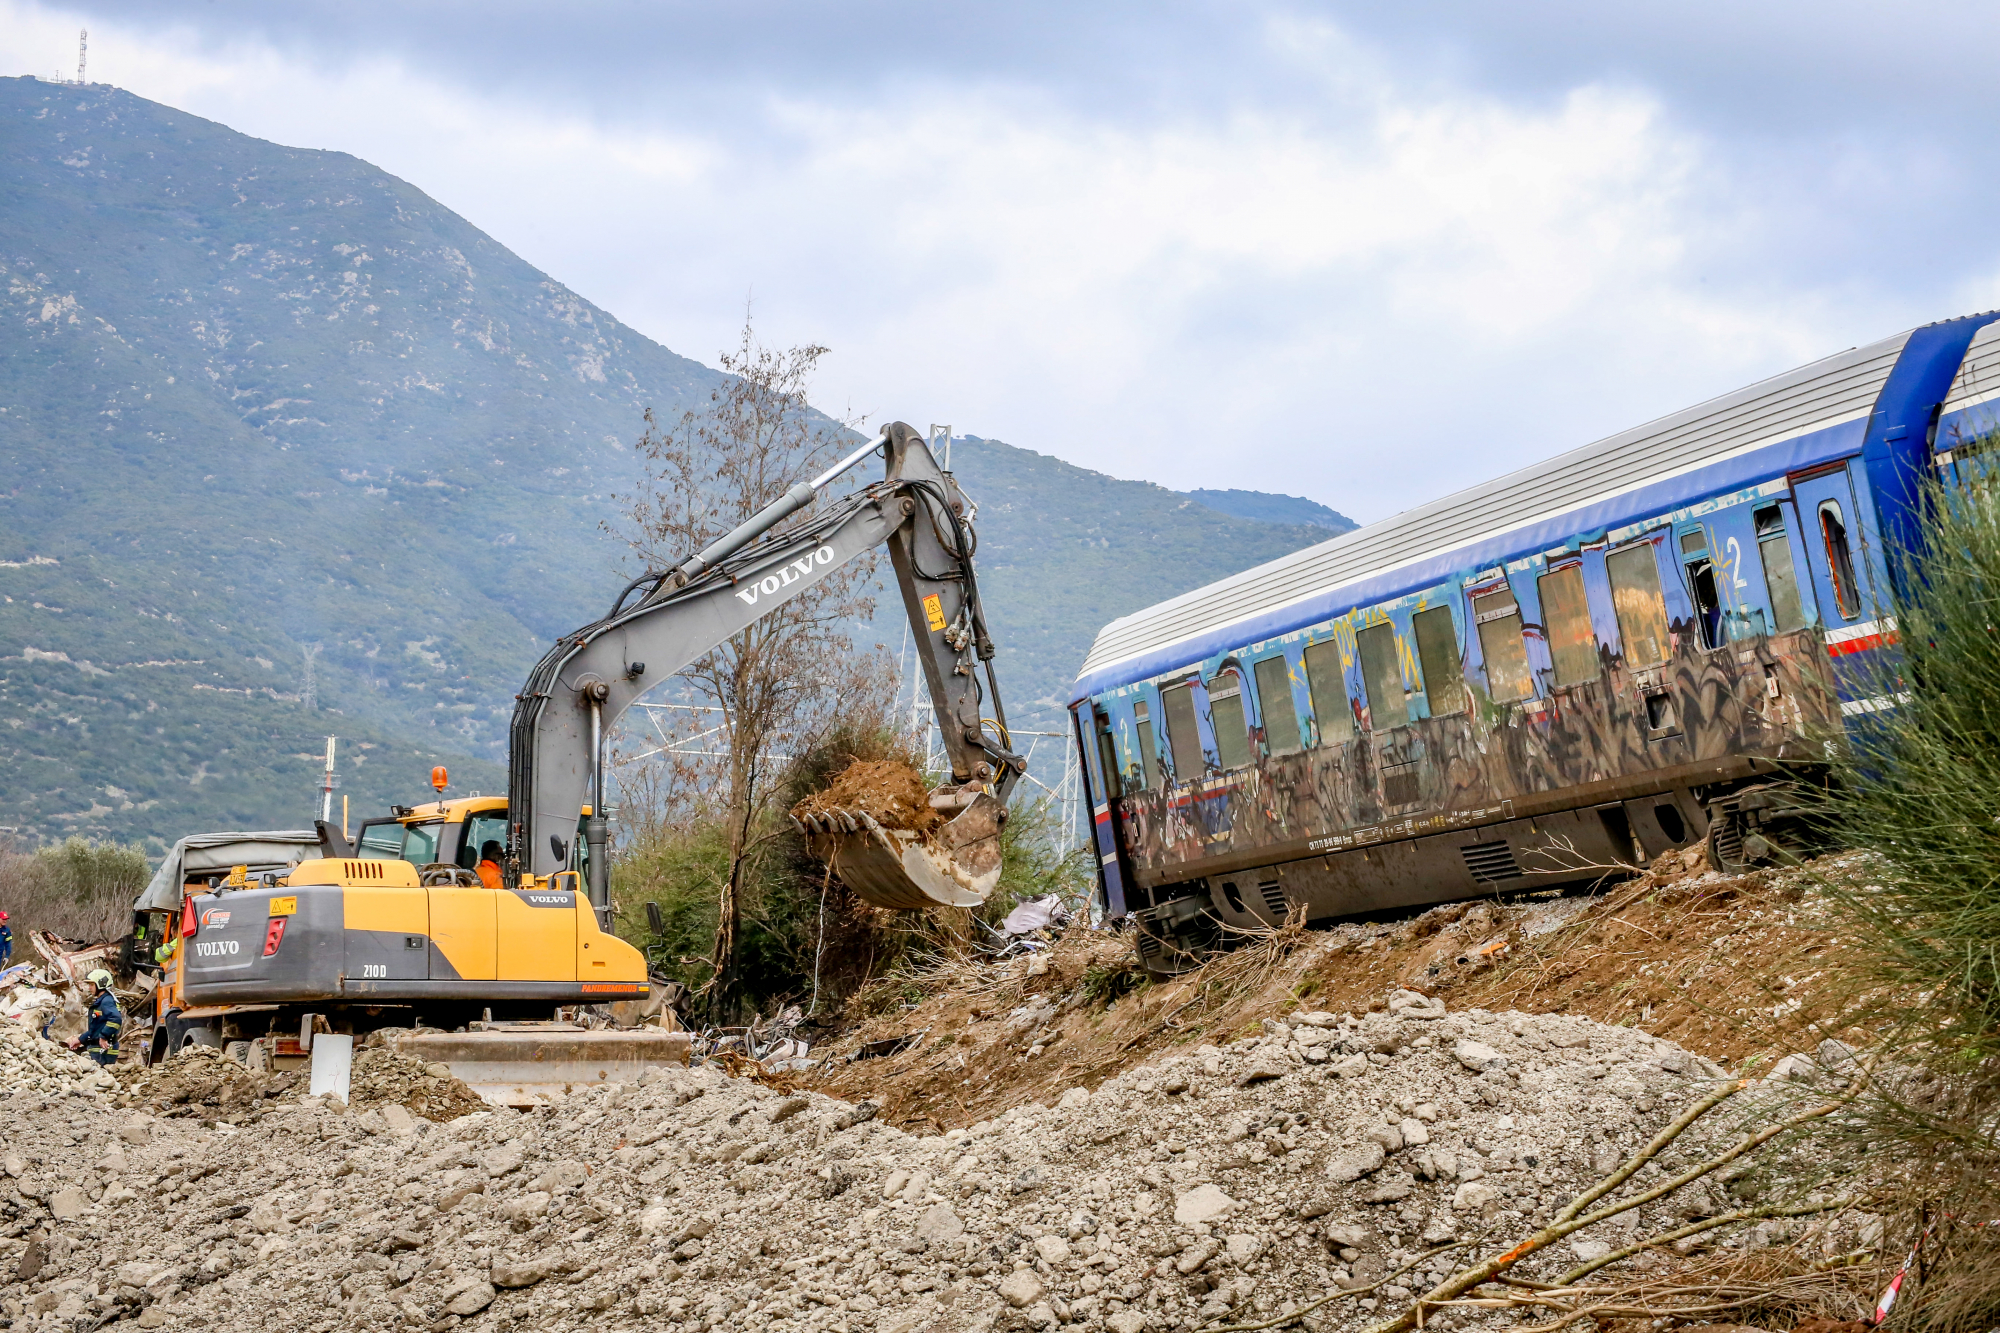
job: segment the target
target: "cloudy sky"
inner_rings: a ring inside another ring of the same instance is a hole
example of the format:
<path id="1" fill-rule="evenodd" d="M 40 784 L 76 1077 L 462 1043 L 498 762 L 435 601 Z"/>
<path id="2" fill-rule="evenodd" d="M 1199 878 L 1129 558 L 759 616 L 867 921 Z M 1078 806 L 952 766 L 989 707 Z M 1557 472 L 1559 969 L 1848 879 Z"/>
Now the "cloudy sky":
<path id="1" fill-rule="evenodd" d="M 0 73 L 72 72 L 77 28 L 91 28 L 90 76 L 279 143 L 350 151 L 417 185 L 593 301 L 675 350 L 713 362 L 751 301 L 767 341 L 829 343 L 823 406 L 1006 439 L 1124 477 L 1301 493 L 1367 520 L 1912 323 L 2000 304 L 2000 245 L 1992 148 L 2000 10 L 1904 4 L 1297 3 L 913 4 L 880 0 L 578 3 L 201 0 L 63 4 L 0 0 Z"/>

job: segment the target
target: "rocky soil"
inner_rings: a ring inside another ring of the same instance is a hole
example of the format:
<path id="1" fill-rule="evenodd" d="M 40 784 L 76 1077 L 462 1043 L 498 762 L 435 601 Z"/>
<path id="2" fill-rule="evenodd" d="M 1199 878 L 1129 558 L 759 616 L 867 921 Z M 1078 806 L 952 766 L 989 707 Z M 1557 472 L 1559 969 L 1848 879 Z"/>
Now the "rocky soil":
<path id="1" fill-rule="evenodd" d="M 915 1134 L 884 1122 L 875 1101 L 790 1093 L 708 1067 L 649 1070 L 635 1086 L 596 1088 L 532 1113 L 484 1110 L 433 1123 L 391 1099 L 369 1110 L 280 1094 L 243 1127 L 216 1116 L 171 1116 L 87 1064 L 0 1023 L 0 1309 L 13 1328 L 55 1333 L 127 1318 L 146 1328 L 311 1330 L 572 1328 L 947 1331 L 1073 1326 L 1124 1333 L 1192 1329 L 1282 1312 L 1344 1287 L 1365 1287 L 1452 1240 L 1522 1234 L 1709 1087 L 1720 1068 L 1646 1032 L 1566 1016 L 1460 1011 L 1405 990 L 1374 1013 L 1334 1015 L 1305 1002 L 1228 1045 L 1202 1044 L 951 1132 Z M 1363 1297 L 1343 1297 L 1306 1317 L 1307 1327 L 1351 1328 L 1438 1277 L 1450 1259 L 1440 1255 Z M 1543 1279 L 1621 1240 L 1622 1231 L 1580 1236 L 1522 1270 Z M 1465 1326 L 1500 1317 L 1477 1311 L 1435 1315 L 1431 1324 Z"/>

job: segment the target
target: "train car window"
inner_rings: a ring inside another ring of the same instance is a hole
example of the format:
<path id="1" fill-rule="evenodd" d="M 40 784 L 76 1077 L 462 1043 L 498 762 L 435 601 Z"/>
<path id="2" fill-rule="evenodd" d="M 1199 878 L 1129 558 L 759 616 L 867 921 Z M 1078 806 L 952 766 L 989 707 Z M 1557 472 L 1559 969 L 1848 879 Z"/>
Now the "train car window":
<path id="1" fill-rule="evenodd" d="M 1649 541 L 1613 551 L 1607 558 L 1607 568 L 1626 666 L 1631 669 L 1663 664 L 1667 657 L 1668 629 L 1656 558 Z"/>
<path id="2" fill-rule="evenodd" d="M 1859 614 L 1860 606 L 1848 535 L 1841 509 L 1836 500 L 1821 501 L 1818 512 L 1838 611 L 1844 619 L 1855 619 Z"/>
<path id="3" fill-rule="evenodd" d="M 1695 609 L 1702 646 L 1707 649 L 1719 648 L 1723 642 L 1723 611 L 1713 564 L 1708 556 L 1708 546 L 1705 530 L 1698 528 L 1682 534 L 1679 540 L 1690 593 Z"/>
<path id="4" fill-rule="evenodd" d="M 1532 677 L 1526 656 L 1522 622 L 1517 602 L 1510 588 L 1503 587 L 1472 599 L 1472 608 L 1484 658 L 1488 692 L 1493 700 L 1503 702 L 1524 699 L 1533 695 Z"/>
<path id="5" fill-rule="evenodd" d="M 1188 781 L 1200 776 L 1206 770 L 1200 745 L 1197 717 L 1190 681 L 1162 689 L 1161 694 L 1175 781 Z"/>
<path id="6" fill-rule="evenodd" d="M 1464 707 L 1463 676 L 1457 639 L 1449 606 L 1439 606 L 1416 613 L 1412 619 L 1415 643 L 1431 714 L 1435 716 L 1462 711 Z"/>
<path id="7" fill-rule="evenodd" d="M 1354 736 L 1353 712 L 1345 686 L 1345 676 L 1337 644 L 1330 640 L 1309 645 L 1303 655 L 1312 710 L 1317 724 L 1321 744 L 1336 744 L 1350 742 Z"/>
<path id="8" fill-rule="evenodd" d="M 1380 623 L 1361 630 L 1355 635 L 1368 707 L 1371 729 L 1380 732 L 1405 725 L 1408 720 L 1407 705 L 1397 653 L 1397 642 L 1393 624 Z"/>
<path id="9" fill-rule="evenodd" d="M 1208 681 L 1211 725 L 1216 739 L 1219 761 L 1225 770 L 1245 767 L 1252 763 L 1248 736 L 1246 714 L 1241 693 L 1241 676 L 1235 668 L 1227 668 Z"/>
<path id="10" fill-rule="evenodd" d="M 1782 507 L 1775 504 L 1756 509 L 1754 519 L 1759 552 L 1778 632 L 1789 632 L 1803 627 L 1806 622 L 1790 545 L 1786 535 Z"/>
<path id="11" fill-rule="evenodd" d="M 1116 799 L 1123 794 L 1115 745 L 1109 717 L 1103 711 L 1095 711 L 1100 770 L 1104 783 L 1106 801 Z"/>
<path id="12" fill-rule="evenodd" d="M 1134 704 L 1138 748 L 1140 753 L 1143 785 L 1146 790 L 1156 789 L 1160 785 L 1157 749 L 1148 703 L 1141 699 Z"/>
<path id="13" fill-rule="evenodd" d="M 1582 569 L 1577 563 L 1544 574 L 1537 583 L 1545 634 L 1552 654 L 1555 682 L 1559 686 L 1568 686 L 1599 678 L 1599 666 L 1596 637 L 1587 601 Z"/>
<path id="14" fill-rule="evenodd" d="M 1283 656 L 1266 659 L 1255 664 L 1253 672 L 1264 729 L 1264 743 L 1268 754 L 1280 754 L 1295 752 L 1302 748 L 1299 724 L 1290 684 L 1289 665 Z"/>

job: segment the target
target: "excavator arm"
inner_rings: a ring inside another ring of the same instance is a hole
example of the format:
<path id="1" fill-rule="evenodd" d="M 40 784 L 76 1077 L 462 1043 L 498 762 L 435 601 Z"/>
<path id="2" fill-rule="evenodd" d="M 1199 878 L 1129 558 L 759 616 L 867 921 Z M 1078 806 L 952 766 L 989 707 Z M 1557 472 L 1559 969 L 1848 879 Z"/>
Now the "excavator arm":
<path id="1" fill-rule="evenodd" d="M 815 853 L 831 860 L 861 895 L 890 908 L 977 904 L 999 876 L 998 834 L 1008 796 L 1026 765 L 1010 748 L 972 563 L 975 540 L 965 499 L 912 428 L 897 422 L 815 481 L 800 484 L 753 518 L 672 569 L 650 573 L 628 585 L 608 615 L 560 639 L 534 669 L 516 703 L 510 734 L 508 881 L 547 876 L 567 867 L 585 803 L 591 899 L 602 917 L 609 905 L 604 791 L 606 737 L 616 720 L 641 696 L 865 552 L 887 544 L 952 771 L 951 782 L 932 797 L 933 804 L 958 811 L 936 843 L 925 844 L 863 816 L 836 815 L 806 830 Z M 777 532 L 847 469 L 877 452 L 886 458 L 886 476 L 817 514 Z"/>

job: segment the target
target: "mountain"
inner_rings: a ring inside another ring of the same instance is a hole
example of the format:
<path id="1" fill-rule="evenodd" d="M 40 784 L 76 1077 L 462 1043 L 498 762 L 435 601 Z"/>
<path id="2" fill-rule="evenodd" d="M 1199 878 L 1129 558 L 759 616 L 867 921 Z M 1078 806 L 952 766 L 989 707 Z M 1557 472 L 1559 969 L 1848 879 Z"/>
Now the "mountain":
<path id="1" fill-rule="evenodd" d="M 650 342 L 412 187 L 347 154 L 284 148 L 110 88 L 0 78 L 0 696 L 0 831 L 32 842 L 73 833 L 163 843 L 201 827 L 297 825 L 312 815 L 325 734 L 343 737 L 343 786 L 357 817 L 418 796 L 432 762 L 451 765 L 455 791 L 501 789 L 505 728 L 519 681 L 553 637 L 598 614 L 629 575 L 622 546 L 603 532 L 639 474 L 632 447 L 648 407 L 667 420 L 705 399 L 720 373 Z M 1015 722 L 1060 731 L 1059 700 L 1098 625 L 1136 607 L 1325 537 L 1324 528 L 1235 517 L 1143 482 L 1118 481 L 1024 449 L 969 439 L 953 462 L 982 509 L 981 573 Z"/>
<path id="2" fill-rule="evenodd" d="M 1302 497 L 1233 489 L 1219 490 L 1197 489 L 1180 493 L 1186 498 L 1225 514 L 1261 522 L 1289 525 L 1307 525 L 1329 529 L 1321 538 L 1354 530 L 1359 526 L 1357 522 L 1326 506 Z"/>

